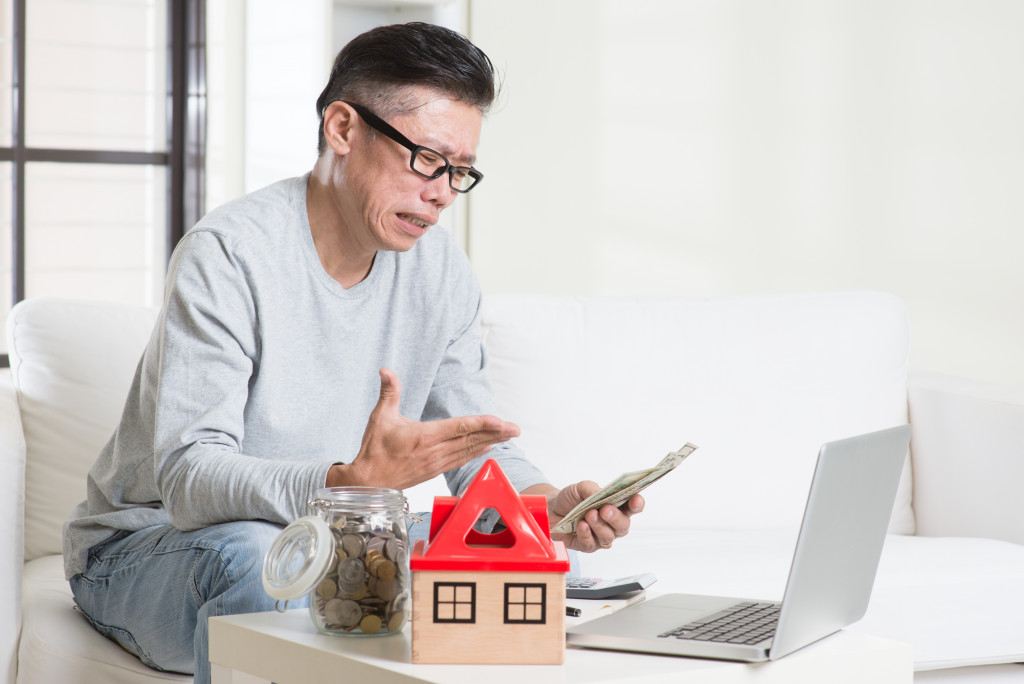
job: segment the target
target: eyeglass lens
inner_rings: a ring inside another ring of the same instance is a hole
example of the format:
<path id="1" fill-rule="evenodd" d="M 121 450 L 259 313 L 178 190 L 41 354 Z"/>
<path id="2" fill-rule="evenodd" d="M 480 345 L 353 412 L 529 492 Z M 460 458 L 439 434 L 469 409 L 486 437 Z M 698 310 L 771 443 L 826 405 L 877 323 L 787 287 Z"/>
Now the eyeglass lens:
<path id="1" fill-rule="evenodd" d="M 445 172 L 448 162 L 444 157 L 428 149 L 422 148 L 416 150 L 412 164 L 414 171 L 428 178 L 435 178 Z M 452 167 L 449 174 L 451 187 L 456 190 L 463 192 L 467 191 L 476 183 L 479 178 L 471 173 L 467 167 Z"/>

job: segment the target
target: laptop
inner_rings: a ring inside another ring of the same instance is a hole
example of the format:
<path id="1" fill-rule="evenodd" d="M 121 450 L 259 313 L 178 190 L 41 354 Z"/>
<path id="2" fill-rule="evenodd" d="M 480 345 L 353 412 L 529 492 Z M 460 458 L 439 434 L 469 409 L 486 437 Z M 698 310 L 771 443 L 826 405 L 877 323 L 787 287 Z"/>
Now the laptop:
<path id="1" fill-rule="evenodd" d="M 583 647 L 751 662 L 773 661 L 846 627 L 865 615 L 909 443 L 910 425 L 901 426 L 824 444 L 820 449 L 783 599 L 779 602 L 685 594 L 666 594 L 622 609 L 614 613 L 567 629 L 567 643 Z"/>

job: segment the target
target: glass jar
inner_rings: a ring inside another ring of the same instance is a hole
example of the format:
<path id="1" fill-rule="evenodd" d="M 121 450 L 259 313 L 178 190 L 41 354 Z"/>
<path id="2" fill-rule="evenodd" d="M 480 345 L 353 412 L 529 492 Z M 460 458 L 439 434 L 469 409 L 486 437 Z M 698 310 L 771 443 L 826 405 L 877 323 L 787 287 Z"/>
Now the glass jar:
<path id="1" fill-rule="evenodd" d="M 287 602 L 308 594 L 310 616 L 317 629 L 322 633 L 350 636 L 386 635 L 400 631 L 408 619 L 410 608 L 411 581 L 409 569 L 409 544 L 406 520 L 407 502 L 400 490 L 371 487 L 335 487 L 320 489 L 309 504 L 316 514 L 301 518 L 285 528 L 272 545 L 264 562 L 264 586 L 271 597 Z"/>

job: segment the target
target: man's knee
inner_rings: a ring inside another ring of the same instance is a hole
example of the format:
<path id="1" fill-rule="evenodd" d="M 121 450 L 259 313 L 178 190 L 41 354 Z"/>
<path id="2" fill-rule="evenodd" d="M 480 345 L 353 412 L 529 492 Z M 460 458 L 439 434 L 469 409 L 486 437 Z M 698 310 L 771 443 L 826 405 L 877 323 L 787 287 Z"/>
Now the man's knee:
<path id="1" fill-rule="evenodd" d="M 282 528 L 271 523 L 260 521 L 238 521 L 208 528 L 203 550 L 197 557 L 193 573 L 193 580 L 198 600 L 202 603 L 225 592 L 233 586 L 256 584 L 261 590 L 253 593 L 262 597 L 262 567 L 265 554 Z"/>

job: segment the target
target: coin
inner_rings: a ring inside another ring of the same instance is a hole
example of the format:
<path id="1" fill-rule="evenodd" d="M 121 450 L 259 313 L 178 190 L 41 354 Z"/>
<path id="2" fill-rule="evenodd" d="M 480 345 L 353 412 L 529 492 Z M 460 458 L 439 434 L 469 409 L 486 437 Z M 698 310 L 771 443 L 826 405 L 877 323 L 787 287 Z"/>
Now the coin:
<path id="1" fill-rule="evenodd" d="M 365 562 L 367 570 L 372 574 L 375 574 L 376 570 L 375 570 L 380 561 L 385 560 L 382 553 L 378 551 L 368 551 L 365 557 Z"/>
<path id="2" fill-rule="evenodd" d="M 359 533 L 368 532 L 371 528 L 369 522 L 365 516 L 355 515 L 348 515 L 347 522 L 343 530 L 348 533 Z"/>
<path id="3" fill-rule="evenodd" d="M 361 583 L 353 590 L 347 591 L 348 597 L 352 599 L 357 601 L 366 597 L 367 593 L 367 587 L 365 583 Z"/>
<path id="4" fill-rule="evenodd" d="M 324 616 L 327 622 L 345 627 L 353 626 L 361 620 L 362 611 L 358 603 L 349 599 L 339 599 L 335 598 L 327 602 L 324 608 Z"/>
<path id="5" fill-rule="evenodd" d="M 339 584 L 351 584 L 355 582 L 362 582 L 365 570 L 363 561 L 358 558 L 349 557 L 341 561 L 338 566 L 339 580 Z"/>
<path id="6" fill-rule="evenodd" d="M 380 628 L 382 624 L 381 618 L 373 614 L 364 616 L 360 622 L 360 627 L 363 633 L 370 634 L 376 633 Z"/>
<path id="7" fill-rule="evenodd" d="M 367 543 L 367 553 L 371 552 L 371 551 L 383 554 L 387 541 L 386 537 L 378 536 L 373 536 Z"/>
<path id="8" fill-rule="evenodd" d="M 392 600 L 399 592 L 399 583 L 395 578 L 388 581 L 380 580 L 376 583 L 376 595 L 383 600 L 388 601 Z"/>
<path id="9" fill-rule="evenodd" d="M 337 584 L 331 579 L 324 579 L 319 584 L 316 590 L 318 595 L 324 599 L 330 600 L 336 596 L 338 589 Z"/>
<path id="10" fill-rule="evenodd" d="M 352 557 L 362 556 L 366 549 L 366 543 L 363 537 L 358 534 L 347 533 L 342 536 L 341 544 L 347 556 Z"/>
<path id="11" fill-rule="evenodd" d="M 388 619 L 387 629 L 391 632 L 397 632 L 402 628 L 405 622 L 405 615 L 403 611 L 394 611 Z"/>
<path id="12" fill-rule="evenodd" d="M 396 572 L 396 566 L 391 560 L 384 559 L 379 563 L 377 565 L 375 574 L 381 581 L 389 581 L 395 578 Z"/>
<path id="13" fill-rule="evenodd" d="M 388 605 L 388 613 L 405 610 L 404 609 L 405 604 L 408 599 L 408 593 L 404 591 L 396 596 Z"/>

